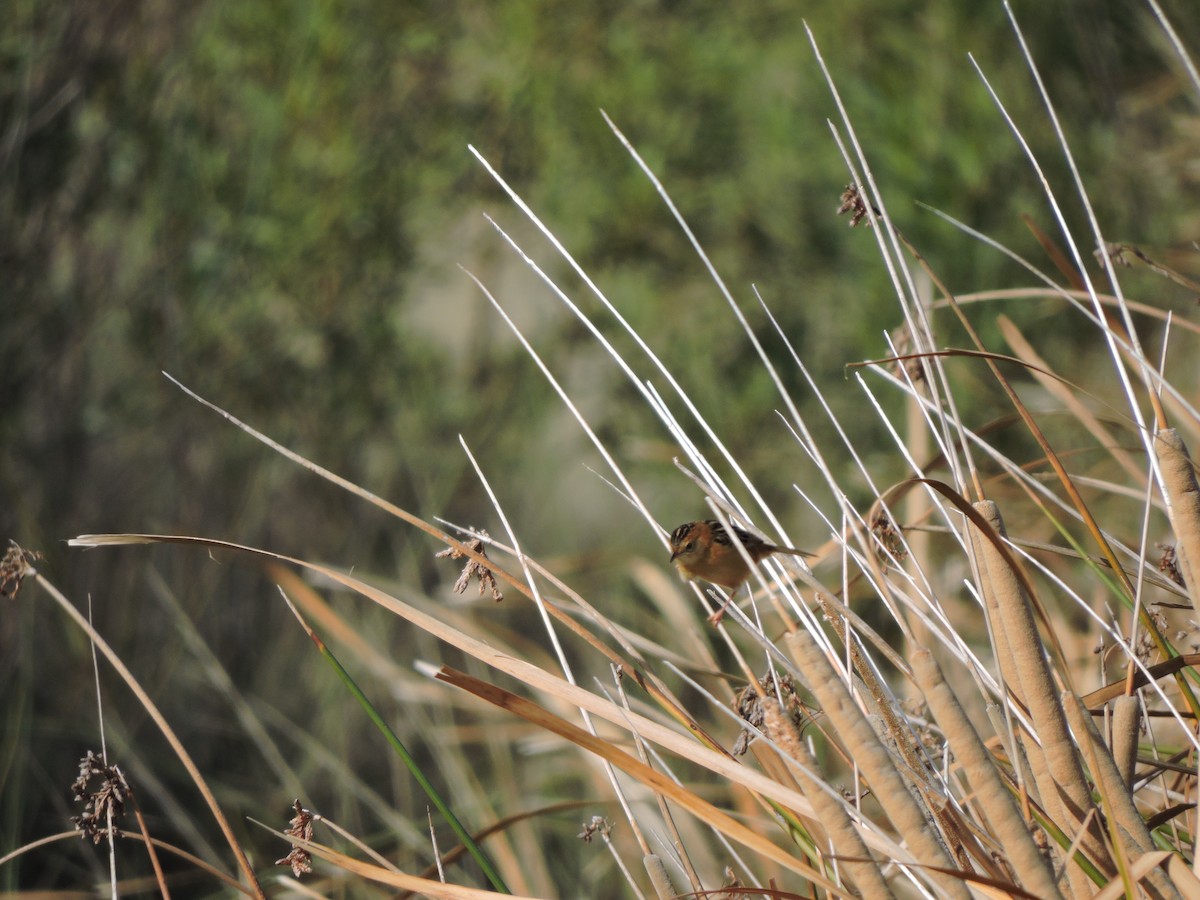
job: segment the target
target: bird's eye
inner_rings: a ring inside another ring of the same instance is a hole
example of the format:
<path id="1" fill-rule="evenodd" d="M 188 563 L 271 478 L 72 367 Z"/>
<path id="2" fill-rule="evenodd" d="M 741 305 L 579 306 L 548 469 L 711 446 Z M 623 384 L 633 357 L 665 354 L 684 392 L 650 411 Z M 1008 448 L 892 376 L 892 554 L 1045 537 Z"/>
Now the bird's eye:
<path id="1" fill-rule="evenodd" d="M 695 540 L 686 543 L 683 549 L 685 553 L 692 551 L 695 547 Z"/>

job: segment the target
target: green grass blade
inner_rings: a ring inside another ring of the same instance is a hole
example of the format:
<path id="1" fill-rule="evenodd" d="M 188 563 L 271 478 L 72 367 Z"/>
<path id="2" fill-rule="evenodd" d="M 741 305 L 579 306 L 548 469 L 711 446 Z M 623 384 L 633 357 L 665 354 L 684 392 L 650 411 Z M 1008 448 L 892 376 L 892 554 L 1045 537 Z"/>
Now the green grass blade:
<path id="1" fill-rule="evenodd" d="M 355 681 L 324 642 L 308 625 L 288 599 L 288 604 L 320 653 L 333 668 L 345 686 L 362 707 L 368 716 L 402 760 L 428 797 L 449 824 L 463 845 L 479 865 L 495 890 L 507 894 L 511 892 L 488 857 L 457 818 L 433 783 L 426 776 L 415 759 Z"/>

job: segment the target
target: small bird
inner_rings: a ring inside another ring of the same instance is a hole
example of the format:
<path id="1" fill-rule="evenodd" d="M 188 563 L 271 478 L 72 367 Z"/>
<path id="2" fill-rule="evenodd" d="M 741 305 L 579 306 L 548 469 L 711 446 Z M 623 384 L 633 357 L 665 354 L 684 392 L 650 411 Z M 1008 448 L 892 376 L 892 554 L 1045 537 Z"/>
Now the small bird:
<path id="1" fill-rule="evenodd" d="M 751 571 L 745 559 L 722 524 L 715 520 L 687 522 L 677 527 L 670 535 L 671 561 L 686 580 L 704 580 L 729 590 L 729 595 L 721 609 L 710 617 L 710 622 L 715 625 L 721 621 L 736 591 L 750 577 Z M 778 553 L 806 557 L 814 555 L 802 550 L 771 545 L 745 530 L 735 527 L 734 532 L 749 557 L 756 563 Z"/>

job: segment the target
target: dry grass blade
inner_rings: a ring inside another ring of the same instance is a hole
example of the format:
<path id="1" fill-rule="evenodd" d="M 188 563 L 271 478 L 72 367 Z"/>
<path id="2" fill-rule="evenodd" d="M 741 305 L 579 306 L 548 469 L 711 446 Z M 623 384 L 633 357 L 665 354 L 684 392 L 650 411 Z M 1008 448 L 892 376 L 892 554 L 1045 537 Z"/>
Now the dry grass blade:
<path id="1" fill-rule="evenodd" d="M 1084 290 L 1085 284 L 1079 269 L 1068 260 L 1058 243 L 1049 235 L 1027 214 L 1022 214 L 1021 219 L 1034 236 L 1038 243 L 1060 273 L 1065 277 L 1072 288 L 1076 290 Z"/>
<path id="2" fill-rule="evenodd" d="M 216 413 L 249 435 L 290 460 L 328 481 L 434 537 L 454 550 L 459 557 L 471 560 L 478 570 L 487 570 L 531 600 L 537 600 L 529 586 L 494 563 L 467 542 L 462 542 L 424 520 L 287 448 L 215 404 L 199 396 L 165 371 L 163 375 L 190 397 Z M 547 601 L 544 605 L 547 612 L 600 653 L 608 657 L 611 663 L 637 678 L 639 684 L 646 690 L 675 718 L 712 746 L 717 743 L 707 738 L 700 727 L 654 678 L 645 679 L 639 669 L 629 664 L 586 629 Z M 152 536 L 125 535 L 118 543 L 155 542 Z M 103 535 L 87 535 L 98 545 L 105 540 Z M 493 586 L 493 596 L 499 593 Z M 227 545 L 232 549 L 239 549 L 233 545 Z"/>
<path id="3" fill-rule="evenodd" d="M 1041 385 L 1067 408 L 1076 421 L 1084 425 L 1094 437 L 1098 445 L 1106 449 L 1126 474 L 1131 484 L 1142 485 L 1146 479 L 1146 472 L 1135 463 L 1130 454 L 1123 448 L 1095 414 L 1079 399 L 1077 387 L 1064 379 L 1048 375 L 1049 366 L 1036 352 L 1032 345 L 1008 317 L 1000 315 L 997 322 L 1005 338 Z"/>
<path id="4" fill-rule="evenodd" d="M 468 558 L 515 588 L 529 595 L 527 586 L 470 547 L 420 518 L 293 451 L 192 391 L 168 373 L 163 372 L 164 376 L 191 398 L 213 411 L 246 433 L 286 458 L 365 501 L 429 534 L 458 552 L 461 557 Z M 114 543 L 153 543 L 160 542 L 151 536 L 124 535 Z M 104 535 L 89 535 L 95 542 L 93 546 L 104 544 Z"/>
<path id="5" fill-rule="evenodd" d="M 218 869 L 202 859 L 178 847 L 157 838 L 149 838 L 150 842 L 158 849 L 184 861 L 218 881 L 225 887 L 246 896 L 259 896 L 250 887 Z M 78 842 L 80 832 L 73 830 L 46 836 L 14 849 L 0 857 L 0 867 L 22 855 L 44 846 L 60 842 Z M 144 834 L 127 830 L 118 830 L 117 835 L 128 840 L 143 842 L 148 839 Z M 85 896 L 95 896 L 89 893 Z"/>
<path id="6" fill-rule="evenodd" d="M 1200 284 L 1165 264 L 1153 259 L 1136 246 L 1126 243 L 1110 243 L 1103 248 L 1095 251 L 1096 257 L 1115 265 L 1130 266 L 1126 255 L 1132 256 L 1138 260 L 1155 273 L 1193 292 L 1200 293 Z"/>
<path id="7" fill-rule="evenodd" d="M 1010 288 L 971 292 L 959 295 L 954 299 L 962 306 L 999 300 L 1067 299 L 1077 301 L 1089 300 L 1093 296 L 1086 291 L 1067 289 L 1055 286 L 1051 288 Z M 1176 317 L 1168 310 L 1142 302 L 1127 300 L 1126 304 L 1130 310 L 1142 316 L 1162 322 L 1172 321 L 1172 327 L 1195 334 L 1200 334 L 1200 323 Z M 1115 307 L 1119 305 L 1117 298 L 1108 294 L 1096 294 L 1095 299 L 1104 307 Z M 948 302 L 942 299 L 934 305 L 939 308 L 949 306 Z"/>
<path id="8" fill-rule="evenodd" d="M 1174 888 L 1178 889 L 1182 896 L 1190 900 L 1200 899 L 1200 881 L 1177 854 L 1166 851 L 1154 851 L 1143 855 L 1134 860 L 1130 868 L 1130 879 L 1136 884 L 1161 867 L 1166 867 L 1166 876 Z M 1115 900 L 1128 896 L 1125 883 L 1120 879 L 1114 879 L 1101 890 L 1093 895 L 1091 900 Z"/>
<path id="9" fill-rule="evenodd" d="M 579 688 L 540 668 L 497 649 L 406 604 L 374 586 L 326 566 L 226 541 L 183 536 L 127 535 L 82 535 L 69 542 L 74 546 L 114 546 L 122 544 L 171 543 L 235 551 L 302 567 L 347 587 L 484 663 L 521 681 L 532 689 L 545 692 L 622 728 L 635 729 L 639 736 L 774 802 L 807 816 L 813 816 L 811 805 L 800 793 L 732 760 L 729 756 L 697 743 L 695 739 Z M 899 853 L 897 846 L 879 833 L 872 831 L 863 835 L 871 849 L 893 855 Z"/>
<path id="10" fill-rule="evenodd" d="M 467 846 L 473 858 L 495 890 L 507 893 L 507 886 L 492 860 L 474 840 L 440 790 L 428 776 L 423 765 L 408 749 L 375 705 L 329 647 L 307 622 L 297 608 L 281 589 L 285 602 L 322 657 L 330 664 L 347 692 L 358 702 L 361 708 L 406 766 L 411 778 L 419 785 L 445 822 L 449 824 L 461 843 Z M 308 840 L 311 836 L 311 814 L 303 808 L 297 799 L 294 804 L 297 816 L 292 822 L 292 832 Z"/>
<path id="11" fill-rule="evenodd" d="M 1113 550 L 1085 500 L 1036 418 L 1021 399 L 1009 380 L 1000 370 L 995 359 L 987 350 L 975 327 L 960 307 L 954 295 L 941 281 L 933 270 L 906 240 L 906 245 L 917 258 L 926 272 L 934 282 L 970 337 L 980 357 L 986 362 L 993 377 L 1002 389 L 1034 439 L 1042 450 L 1076 510 L 1082 518 L 1095 543 L 1116 572 L 1131 602 L 1136 593 L 1120 566 Z"/>
<path id="12" fill-rule="evenodd" d="M 850 896 L 820 873 L 768 841 L 739 822 L 609 742 L 594 736 L 531 702 L 494 685 L 444 666 L 436 675 L 439 679 L 469 692 L 492 704 L 510 711 L 543 729 L 560 736 L 611 763 L 703 820 L 706 824 L 761 855 L 803 876 L 837 896 Z"/>
<path id="13" fill-rule="evenodd" d="M 371 864 L 339 852 L 325 845 L 309 840 L 304 840 L 277 830 L 255 820 L 251 820 L 257 825 L 279 838 L 311 854 L 330 863 L 339 869 L 377 883 L 401 890 L 408 891 L 437 900 L 497 900 L 502 897 L 514 900 L 539 900 L 532 897 L 503 893 L 451 884 L 396 872 L 388 868 Z"/>
<path id="14" fill-rule="evenodd" d="M 172 748 L 173 752 L 189 774 L 225 837 L 253 894 L 265 898 L 253 869 L 214 795 L 194 761 L 157 706 L 117 654 L 95 630 L 84 616 L 43 576 L 36 574 L 36 581 L 46 592 L 75 622 L 88 636 L 93 645 L 102 653 L 137 698 Z M 146 540 L 139 543 L 150 543 L 154 541 Z"/>

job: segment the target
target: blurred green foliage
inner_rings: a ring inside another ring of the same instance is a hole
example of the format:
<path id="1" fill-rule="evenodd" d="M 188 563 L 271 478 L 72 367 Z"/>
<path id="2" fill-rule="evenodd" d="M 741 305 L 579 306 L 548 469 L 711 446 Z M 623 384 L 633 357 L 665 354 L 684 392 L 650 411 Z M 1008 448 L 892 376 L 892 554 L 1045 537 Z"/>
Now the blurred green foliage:
<path id="1" fill-rule="evenodd" d="M 772 499 L 789 502 L 805 462 L 775 420 L 776 395 L 699 261 L 597 111 L 606 109 L 660 176 L 799 395 L 808 393 L 752 297 L 755 284 L 815 374 L 837 385 L 845 362 L 887 353 L 880 335 L 897 324 L 894 299 L 871 236 L 833 215 L 848 176 L 825 123 L 837 115 L 803 30 L 808 16 L 896 220 L 953 288 L 965 291 L 1029 283 L 1014 266 L 914 206 L 917 200 L 945 210 L 1045 265 L 1019 214 L 1055 231 L 1034 177 L 965 56 L 973 51 L 1058 186 L 1067 191 L 1061 156 L 1000 5 L 950 2 L 710 3 L 379 2 L 375 0 L 160 3 L 9 0 L 0 48 L 0 254 L 4 325 L 0 332 L 0 534 L 47 553 L 45 571 L 76 599 L 95 594 L 98 625 L 122 647 L 147 638 L 175 703 L 198 702 L 149 617 L 148 560 L 191 608 L 251 694 L 284 678 L 245 659 L 276 659 L 262 633 L 279 625 L 284 648 L 300 646 L 254 576 L 177 553 L 67 554 L 61 541 L 80 532 L 163 530 L 212 535 L 401 575 L 408 584 L 433 591 L 448 578 L 428 543 L 289 465 L 189 401 L 158 374 L 163 369 L 282 442 L 416 513 L 497 528 L 456 440 L 461 433 L 479 456 L 532 553 L 554 556 L 602 547 L 578 582 L 612 587 L 606 560 L 659 549 L 622 502 L 583 467 L 600 463 L 532 364 L 457 265 L 475 271 L 520 322 L 670 526 L 703 508 L 669 463 L 675 449 L 615 369 L 481 217 L 491 212 L 590 313 L 599 308 L 467 153 L 473 143 L 533 206 L 684 384 Z M 1170 247 L 1196 235 L 1194 121 L 1175 59 L 1140 5 L 1067 1 L 1015 4 L 1106 229 L 1116 238 Z M 42 666 L 81 649 L 24 608 L 0 620 L 7 728 L 0 847 L 56 829 L 10 781 L 32 765 L 47 784 L 68 778 L 80 748 L 59 733 L 91 734 L 87 701 L 53 690 Z M 1197 36 L 1197 9 L 1181 0 L 1166 7 L 1184 36 Z M 850 384 L 833 399 L 851 410 L 860 397 Z"/>

